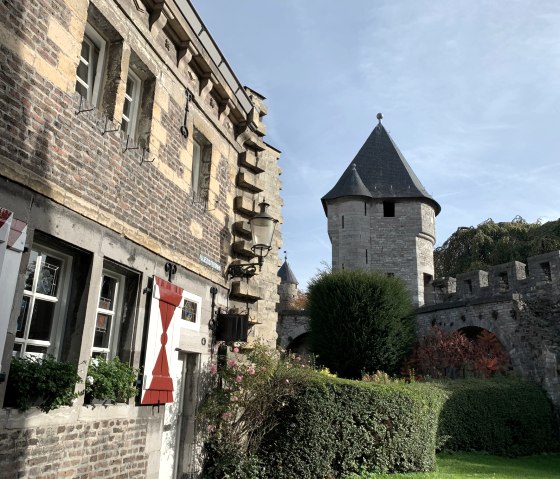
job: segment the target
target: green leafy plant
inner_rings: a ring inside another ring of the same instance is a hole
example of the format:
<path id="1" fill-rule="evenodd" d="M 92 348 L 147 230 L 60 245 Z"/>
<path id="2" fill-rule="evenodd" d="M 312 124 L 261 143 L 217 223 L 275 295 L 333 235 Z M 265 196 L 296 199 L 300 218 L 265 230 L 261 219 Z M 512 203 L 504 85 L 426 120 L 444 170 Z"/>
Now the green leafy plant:
<path id="1" fill-rule="evenodd" d="M 203 477 L 219 479 L 226 477 L 230 478 L 244 479 L 268 477 L 264 474 L 264 462 L 258 455 L 263 438 L 279 424 L 278 410 L 282 409 L 296 392 L 299 386 L 309 372 L 309 365 L 297 356 L 292 354 L 284 355 L 279 351 L 271 350 L 260 344 L 254 344 L 247 355 L 228 359 L 224 357 L 216 363 L 209 363 L 209 372 L 213 386 L 198 414 L 198 419 L 204 426 L 205 436 L 205 460 Z"/>
<path id="2" fill-rule="evenodd" d="M 91 359 L 86 380 L 85 389 L 85 394 L 86 402 L 90 403 L 95 400 L 118 402 L 126 402 L 137 394 L 137 389 L 135 385 L 139 371 L 125 363 L 121 362 L 118 356 L 111 360 L 107 360 L 101 357 Z"/>
<path id="3" fill-rule="evenodd" d="M 26 357 L 20 358 L 16 357 L 12 360 L 6 394 L 6 404 L 17 408 L 22 411 L 28 410 L 32 406 L 36 406 L 45 413 L 64 405 L 71 405 L 72 400 L 79 396 L 74 392 L 76 384 L 80 382 L 76 366 L 70 363 L 57 361 L 51 354 L 43 358 Z"/>
<path id="4" fill-rule="evenodd" d="M 361 378 L 363 373 L 372 373 L 377 370 L 385 371 L 391 375 L 398 373 L 402 361 L 409 353 L 416 338 L 410 295 L 404 283 L 396 277 L 387 277 L 373 272 L 341 270 L 329 273 L 320 273 L 310 282 L 308 297 L 308 310 L 310 317 L 310 340 L 312 352 L 317 355 L 317 361 L 339 377 L 354 379 Z"/>

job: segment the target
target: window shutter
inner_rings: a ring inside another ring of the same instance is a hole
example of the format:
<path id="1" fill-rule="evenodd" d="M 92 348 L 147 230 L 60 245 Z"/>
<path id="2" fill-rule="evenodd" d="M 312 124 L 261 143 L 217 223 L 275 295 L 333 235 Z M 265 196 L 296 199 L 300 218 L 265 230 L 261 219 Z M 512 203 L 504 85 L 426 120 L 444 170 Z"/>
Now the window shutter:
<path id="1" fill-rule="evenodd" d="M 176 344 L 175 332 L 177 324 L 181 317 L 181 308 L 183 289 L 158 277 L 154 276 L 152 296 L 144 368 L 144 378 L 141 405 L 155 405 L 173 402 L 173 379 L 175 375 L 171 372 L 173 354 Z"/>

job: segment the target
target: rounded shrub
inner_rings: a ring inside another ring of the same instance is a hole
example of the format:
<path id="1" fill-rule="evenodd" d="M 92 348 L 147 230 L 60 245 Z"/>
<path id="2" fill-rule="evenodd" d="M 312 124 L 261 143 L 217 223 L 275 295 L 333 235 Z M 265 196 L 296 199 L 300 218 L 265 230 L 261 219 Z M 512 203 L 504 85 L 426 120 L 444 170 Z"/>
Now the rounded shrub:
<path id="1" fill-rule="evenodd" d="M 365 372 L 374 373 L 377 369 L 392 374 L 397 373 L 404 358 L 410 351 L 415 340 L 415 326 L 412 314 L 413 310 L 410 295 L 402 281 L 394 277 L 388 277 L 372 272 L 343 270 L 319 275 L 309 284 L 308 309 L 310 317 L 310 341 L 312 352 L 318 356 L 318 361 L 342 378 L 359 378 Z"/>
<path id="2" fill-rule="evenodd" d="M 443 450 L 458 451 L 484 451 L 488 453 L 509 456 L 520 456 L 558 450 L 558 439 L 556 435 L 553 406 L 542 389 L 534 384 L 511 378 L 502 378 L 490 380 L 478 379 L 438 381 L 433 384 L 447 392 L 448 397 L 441 413 L 438 431 L 438 440 Z"/>

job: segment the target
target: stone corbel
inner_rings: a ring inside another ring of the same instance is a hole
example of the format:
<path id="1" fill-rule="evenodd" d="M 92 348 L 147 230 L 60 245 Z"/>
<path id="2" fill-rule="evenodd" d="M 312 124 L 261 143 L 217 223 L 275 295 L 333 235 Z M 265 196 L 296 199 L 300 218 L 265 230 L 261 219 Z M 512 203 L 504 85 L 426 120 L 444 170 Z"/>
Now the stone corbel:
<path id="1" fill-rule="evenodd" d="M 179 42 L 177 45 L 177 66 L 180 68 L 186 67 L 192 59 L 193 55 L 192 46 L 192 42 L 189 40 Z"/>
<path id="2" fill-rule="evenodd" d="M 219 118 L 220 122 L 224 123 L 224 121 L 228 118 L 231 111 L 231 109 L 235 107 L 231 99 L 228 98 L 228 99 L 224 101 L 219 103 L 219 112 L 218 110 Z"/>
<path id="3" fill-rule="evenodd" d="M 156 34 L 163 30 L 163 29 L 169 20 L 173 20 L 175 18 L 171 10 L 166 4 L 164 0 L 155 0 L 154 5 L 151 11 L 149 17 L 149 24 L 150 30 Z"/>
<path id="4" fill-rule="evenodd" d="M 210 92 L 217 81 L 216 77 L 211 73 L 200 76 L 199 91 L 200 97 L 204 100 Z"/>

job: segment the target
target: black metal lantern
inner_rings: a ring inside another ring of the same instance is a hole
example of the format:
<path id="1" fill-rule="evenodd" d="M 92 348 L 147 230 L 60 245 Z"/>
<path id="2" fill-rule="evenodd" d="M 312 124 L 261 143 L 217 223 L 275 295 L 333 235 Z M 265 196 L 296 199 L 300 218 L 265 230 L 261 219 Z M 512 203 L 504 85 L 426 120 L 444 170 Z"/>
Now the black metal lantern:
<path id="1" fill-rule="evenodd" d="M 276 225 L 279 222 L 271 216 L 266 210 L 270 205 L 263 200 L 259 205 L 261 211 L 254 216 L 249 220 L 251 231 L 253 245 L 251 249 L 257 258 L 257 263 L 235 263 L 228 266 L 226 273 L 229 278 L 240 277 L 249 278 L 256 274 L 256 265 L 261 270 L 265 258 L 271 249 L 272 241 Z"/>

